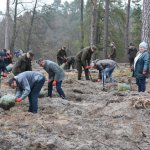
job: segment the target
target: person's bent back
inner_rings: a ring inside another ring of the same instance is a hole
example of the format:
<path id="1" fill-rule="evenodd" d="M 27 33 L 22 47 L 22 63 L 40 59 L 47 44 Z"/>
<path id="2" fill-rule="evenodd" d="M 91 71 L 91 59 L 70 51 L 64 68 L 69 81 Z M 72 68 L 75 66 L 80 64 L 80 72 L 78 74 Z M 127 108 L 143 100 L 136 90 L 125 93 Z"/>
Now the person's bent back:
<path id="1" fill-rule="evenodd" d="M 30 51 L 26 53 L 20 57 L 19 57 L 12 70 L 12 72 L 14 75 L 18 75 L 18 74 L 23 72 L 26 71 L 32 71 L 32 67 L 31 62 L 33 58 L 34 54 Z"/>

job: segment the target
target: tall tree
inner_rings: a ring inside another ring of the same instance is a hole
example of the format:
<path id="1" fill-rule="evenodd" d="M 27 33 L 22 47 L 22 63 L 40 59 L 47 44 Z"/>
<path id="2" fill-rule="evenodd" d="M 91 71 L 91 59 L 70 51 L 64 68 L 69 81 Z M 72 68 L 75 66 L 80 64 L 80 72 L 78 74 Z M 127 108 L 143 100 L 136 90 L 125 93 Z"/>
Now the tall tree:
<path id="1" fill-rule="evenodd" d="M 35 0 L 35 3 L 33 9 L 31 20 L 29 30 L 27 42 L 27 50 L 29 50 L 30 49 L 31 37 L 32 30 L 33 26 L 33 24 L 35 17 L 37 4 L 38 0 Z"/>
<path id="2" fill-rule="evenodd" d="M 18 0 L 16 0 L 14 1 L 15 5 L 15 11 L 14 16 L 13 29 L 13 33 L 11 41 L 10 49 L 13 50 L 14 48 L 16 37 L 17 36 L 16 32 L 17 28 L 16 30 L 17 26 L 17 10 L 18 4 Z"/>
<path id="3" fill-rule="evenodd" d="M 107 58 L 108 53 L 107 55 L 108 47 L 108 30 L 109 16 L 109 0 L 105 0 L 105 12 L 104 16 L 105 14 L 104 19 L 104 42 L 103 40 L 104 44 L 103 42 L 104 47 L 103 45 L 104 49 L 103 47 L 104 57 Z"/>
<path id="4" fill-rule="evenodd" d="M 128 0 L 127 8 L 126 19 L 125 33 L 125 49 L 123 50 L 125 50 L 124 54 L 127 54 L 127 51 L 129 43 L 129 28 L 130 14 L 130 4 L 131 0 Z M 127 58 L 126 56 L 125 58 Z"/>
<path id="5" fill-rule="evenodd" d="M 97 31 L 96 33 L 97 21 L 97 0 L 91 0 L 92 4 L 92 12 L 91 25 L 91 35 L 90 44 L 92 45 L 96 45 L 96 38 L 97 36 L 96 35 Z"/>
<path id="6" fill-rule="evenodd" d="M 9 46 L 9 15 L 10 17 L 9 12 L 9 6 L 10 2 L 11 1 L 7 0 L 6 9 L 6 19 L 5 32 L 5 48 L 7 49 L 11 48 Z"/>
<path id="7" fill-rule="evenodd" d="M 81 0 L 81 21 L 80 19 L 81 27 L 81 50 L 84 46 L 84 34 L 83 21 L 83 16 L 84 4 L 84 0 Z"/>
<path id="8" fill-rule="evenodd" d="M 141 36 L 142 40 L 143 41 L 144 41 L 148 43 L 149 49 L 150 47 L 150 4 L 149 0 L 143 0 L 143 5 L 142 20 L 142 38 Z"/>

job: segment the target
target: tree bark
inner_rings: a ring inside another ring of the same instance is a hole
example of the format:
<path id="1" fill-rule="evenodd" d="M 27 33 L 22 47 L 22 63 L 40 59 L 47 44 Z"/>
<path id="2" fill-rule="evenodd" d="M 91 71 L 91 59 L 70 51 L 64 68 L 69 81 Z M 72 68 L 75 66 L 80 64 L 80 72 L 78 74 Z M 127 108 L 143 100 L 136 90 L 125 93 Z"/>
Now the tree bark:
<path id="1" fill-rule="evenodd" d="M 81 50 L 84 46 L 84 33 L 83 20 L 83 16 L 84 4 L 84 0 L 81 0 L 81 18 L 80 22 L 81 26 Z"/>
<path id="2" fill-rule="evenodd" d="M 31 18 L 31 21 L 29 31 L 27 42 L 27 52 L 30 48 L 31 40 L 31 36 L 33 25 L 34 20 L 36 11 L 37 4 L 38 0 L 36 0 L 35 3 L 33 10 L 33 14 Z"/>
<path id="3" fill-rule="evenodd" d="M 18 0 L 15 0 L 15 9 L 14 20 L 13 29 L 13 33 L 11 41 L 10 50 L 12 50 L 13 52 L 14 47 L 17 34 L 16 34 L 17 20 L 17 12 Z"/>
<path id="4" fill-rule="evenodd" d="M 127 53 L 129 42 L 129 28 L 130 14 L 130 2 L 132 1 L 128 0 L 127 10 L 126 21 L 125 34 L 125 53 L 124 51 L 125 56 L 124 60 L 126 61 L 127 57 Z"/>
<path id="5" fill-rule="evenodd" d="M 96 45 L 96 39 L 97 35 L 96 37 L 97 31 L 96 33 L 97 21 L 97 0 L 91 0 L 92 4 L 92 12 L 91 25 L 91 37 L 90 44 L 92 45 Z"/>
<path id="6" fill-rule="evenodd" d="M 5 49 L 9 49 L 10 48 L 9 45 L 9 5 L 10 1 L 8 0 L 7 0 L 6 9 L 6 19 L 5 32 Z"/>
<path id="7" fill-rule="evenodd" d="M 104 25 L 104 37 L 103 46 L 104 48 L 103 49 L 104 57 L 107 58 L 108 56 L 107 57 L 108 53 L 107 55 L 108 51 L 108 30 L 109 16 L 109 0 L 105 0 L 105 10 Z"/>
<path id="8" fill-rule="evenodd" d="M 150 51 L 150 4 L 149 0 L 143 0 L 143 5 L 142 20 L 142 35 L 141 40 L 147 42 L 148 43 L 148 47 Z"/>

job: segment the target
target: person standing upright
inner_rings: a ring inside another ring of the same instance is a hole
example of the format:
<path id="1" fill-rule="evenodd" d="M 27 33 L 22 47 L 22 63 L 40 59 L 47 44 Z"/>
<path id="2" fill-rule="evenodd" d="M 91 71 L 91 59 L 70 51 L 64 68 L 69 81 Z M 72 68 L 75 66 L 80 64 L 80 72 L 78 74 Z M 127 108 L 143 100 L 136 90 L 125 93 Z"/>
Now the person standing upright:
<path id="1" fill-rule="evenodd" d="M 116 58 L 116 47 L 114 42 L 113 41 L 110 45 L 111 49 L 110 53 L 108 57 L 113 60 L 117 59 Z"/>
<path id="2" fill-rule="evenodd" d="M 60 66 L 67 61 L 67 58 L 66 47 L 63 47 L 58 51 L 57 56 L 57 62 L 59 66 Z"/>
<path id="3" fill-rule="evenodd" d="M 128 54 L 127 52 L 128 56 L 128 57 L 130 65 L 131 67 L 133 65 L 135 56 L 136 56 L 137 50 L 135 46 L 133 45 L 135 44 L 130 43 L 128 50 Z"/>
<path id="4" fill-rule="evenodd" d="M 139 50 L 134 60 L 134 64 L 132 68 L 133 72 L 133 75 L 136 79 L 136 83 L 138 87 L 138 92 L 145 92 L 146 88 L 146 79 L 148 76 L 149 71 L 150 55 L 148 51 L 148 45 L 147 43 L 143 41 L 143 43 L 142 41 L 139 45 Z"/>
<path id="5" fill-rule="evenodd" d="M 81 80 L 82 71 L 82 67 L 84 68 L 85 76 L 86 80 L 90 80 L 89 75 L 89 70 L 91 61 L 91 57 L 94 52 L 95 52 L 96 48 L 96 46 L 89 46 L 85 48 L 80 51 L 76 56 L 76 62 L 78 74 L 78 80 Z"/>

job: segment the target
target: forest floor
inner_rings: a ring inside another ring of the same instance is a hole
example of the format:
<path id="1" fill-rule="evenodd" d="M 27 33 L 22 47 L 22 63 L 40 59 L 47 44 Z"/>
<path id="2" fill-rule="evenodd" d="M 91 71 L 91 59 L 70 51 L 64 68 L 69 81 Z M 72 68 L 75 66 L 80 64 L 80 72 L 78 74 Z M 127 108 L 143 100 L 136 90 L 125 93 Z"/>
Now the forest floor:
<path id="1" fill-rule="evenodd" d="M 105 83 L 105 90 L 103 90 L 102 82 L 95 82 L 82 80 L 80 81 L 77 80 L 77 72 L 74 70 L 66 72 L 66 78 L 62 85 L 68 100 L 59 99 L 54 86 L 53 98 L 43 97 L 39 99 L 39 114 L 34 114 L 27 112 L 28 108 L 28 99 L 22 102 L 17 104 L 9 111 L 5 111 L 0 108 L 0 150 L 150 150 L 150 80 L 147 78 L 147 91 L 144 93 L 138 93 L 134 78 L 132 78 L 129 70 L 129 66 L 121 63 L 120 68 L 116 69 L 113 75 L 116 82 L 112 83 Z M 6 93 L 15 93 L 6 85 L 7 77 L 2 82 L 1 91 L 3 95 Z M 122 91 L 118 91 L 117 83 L 126 83 L 131 86 L 131 90 Z M 97 75 L 97 71 L 91 70 L 92 77 L 96 79 Z M 46 74 L 43 70 L 36 65 L 33 66 L 37 69 L 33 69 Z M 47 85 L 47 82 L 45 82 L 45 89 Z"/>

